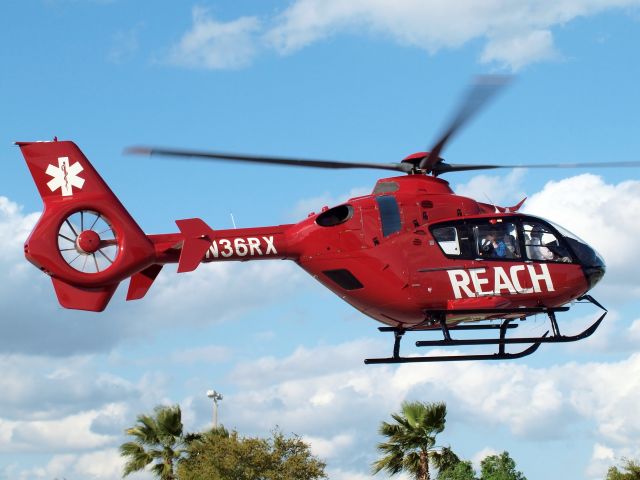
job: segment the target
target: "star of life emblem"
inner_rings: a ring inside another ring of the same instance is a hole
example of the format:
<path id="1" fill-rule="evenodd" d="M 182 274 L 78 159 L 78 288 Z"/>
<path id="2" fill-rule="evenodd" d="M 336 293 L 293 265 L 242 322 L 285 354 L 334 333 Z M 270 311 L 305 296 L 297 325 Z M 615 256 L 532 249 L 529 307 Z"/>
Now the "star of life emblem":
<path id="1" fill-rule="evenodd" d="M 84 170 L 78 161 L 72 165 L 69 165 L 69 157 L 58 157 L 58 167 L 49 164 L 46 171 L 46 174 L 54 178 L 47 183 L 48 188 L 53 192 L 60 188 L 62 196 L 73 196 L 72 186 L 82 190 L 85 180 L 77 175 Z"/>

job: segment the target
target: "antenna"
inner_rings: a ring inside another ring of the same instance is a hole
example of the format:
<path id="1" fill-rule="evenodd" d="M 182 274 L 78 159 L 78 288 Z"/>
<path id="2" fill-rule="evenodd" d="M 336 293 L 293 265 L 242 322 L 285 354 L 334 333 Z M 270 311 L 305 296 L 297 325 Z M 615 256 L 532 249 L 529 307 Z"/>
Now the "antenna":
<path id="1" fill-rule="evenodd" d="M 237 228 L 233 214 L 234 213 L 230 213 L 230 215 L 232 223 L 234 229 L 238 229 Z"/>
<path id="2" fill-rule="evenodd" d="M 493 206 L 496 214 L 497 213 L 499 212 L 499 211 L 496 205 L 491 199 L 488 195 L 487 193 L 483 192 L 483 194 L 487 199 L 489 202 L 489 204 Z"/>

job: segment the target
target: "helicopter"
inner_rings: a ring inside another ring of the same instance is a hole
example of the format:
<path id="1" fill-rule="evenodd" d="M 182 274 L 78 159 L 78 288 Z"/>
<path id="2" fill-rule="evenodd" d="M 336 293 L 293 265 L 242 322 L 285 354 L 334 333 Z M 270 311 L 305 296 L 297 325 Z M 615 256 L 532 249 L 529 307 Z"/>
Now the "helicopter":
<path id="1" fill-rule="evenodd" d="M 503 77 L 481 77 L 473 83 L 445 129 L 428 151 L 415 153 L 396 163 L 366 163 L 238 154 L 155 147 L 130 147 L 126 153 L 334 169 L 375 168 L 403 174 L 379 179 L 370 193 L 321 210 L 294 224 L 215 230 L 200 218 L 176 219 L 177 233 L 145 234 L 73 141 L 17 142 L 44 203 L 44 211 L 24 245 L 25 258 L 50 277 L 59 302 L 64 308 L 103 312 L 120 282 L 130 277 L 126 300 L 143 299 L 165 264 L 177 263 L 177 273 L 193 272 L 201 263 L 279 259 L 292 260 L 327 288 L 368 317 L 383 324 L 378 330 L 394 334 L 391 356 L 365 359 L 366 364 L 517 359 L 534 353 L 542 343 L 574 342 L 591 336 L 598 328 L 608 311 L 588 293 L 603 277 L 606 269 L 604 259 L 582 239 L 548 220 L 518 212 L 526 199 L 511 207 L 497 206 L 455 194 L 441 175 L 464 171 L 505 168 L 584 167 L 635 167 L 639 162 L 612 162 L 541 165 L 452 164 L 440 157 L 447 143 L 509 82 Z M 442 335 L 439 339 L 416 341 L 417 347 L 455 347 L 494 345 L 497 351 L 480 354 L 453 354 L 401 355 L 401 342 L 407 332 Z M 561 334 L 556 314 L 568 311 L 574 302 L 590 303 L 604 311 L 592 325 L 576 335 Z M 539 337 L 515 337 L 506 335 L 530 315 L 546 314 L 551 328 Z M 496 332 L 495 338 L 454 338 L 459 331 L 475 332 L 483 330 Z M 526 345 L 522 351 L 508 352 L 507 345 Z"/>

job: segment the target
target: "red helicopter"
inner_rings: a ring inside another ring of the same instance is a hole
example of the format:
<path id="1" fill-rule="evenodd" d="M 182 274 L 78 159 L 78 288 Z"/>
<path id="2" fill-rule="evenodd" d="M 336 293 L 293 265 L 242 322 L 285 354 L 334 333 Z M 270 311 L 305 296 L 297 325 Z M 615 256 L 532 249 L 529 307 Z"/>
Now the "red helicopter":
<path id="1" fill-rule="evenodd" d="M 351 199 L 294 224 L 215 231 L 199 218 L 177 220 L 178 233 L 146 235 L 75 144 L 69 141 L 17 142 L 45 205 L 44 212 L 24 245 L 25 257 L 50 277 L 60 304 L 66 308 L 94 311 L 104 310 L 122 279 L 130 278 L 126 300 L 143 298 L 165 264 L 178 263 L 177 272 L 188 272 L 207 262 L 287 259 L 295 262 L 330 290 L 366 315 L 386 325 L 378 329 L 395 334 L 391 357 L 366 359 L 364 363 L 388 363 L 514 359 L 533 353 L 543 343 L 571 342 L 591 336 L 603 320 L 607 311 L 587 293 L 605 275 L 605 261 L 591 246 L 563 228 L 544 219 L 517 213 L 524 200 L 512 207 L 500 207 L 457 195 L 439 175 L 460 171 L 503 168 L 639 166 L 640 162 L 539 165 L 464 165 L 447 163 L 439 156 L 450 139 L 505 83 L 502 79 L 483 78 L 473 84 L 450 124 L 428 152 L 414 153 L 399 163 L 358 163 L 140 147 L 128 149 L 134 153 L 325 168 L 374 168 L 401 172 L 405 175 L 379 179 L 371 194 Z M 413 331 L 442 333 L 442 339 L 415 342 L 417 346 L 450 347 L 473 345 L 497 345 L 497 351 L 491 354 L 402 356 L 399 350 L 404 333 Z M 571 302 L 588 302 L 605 310 L 595 323 L 578 335 L 561 335 L 555 313 L 567 311 Z M 507 337 L 508 331 L 519 326 L 515 321 L 540 313 L 548 315 L 552 330 L 539 337 Z M 452 338 L 452 331 L 495 330 L 497 338 Z M 528 348 L 512 354 L 505 349 L 510 344 L 527 344 Z"/>

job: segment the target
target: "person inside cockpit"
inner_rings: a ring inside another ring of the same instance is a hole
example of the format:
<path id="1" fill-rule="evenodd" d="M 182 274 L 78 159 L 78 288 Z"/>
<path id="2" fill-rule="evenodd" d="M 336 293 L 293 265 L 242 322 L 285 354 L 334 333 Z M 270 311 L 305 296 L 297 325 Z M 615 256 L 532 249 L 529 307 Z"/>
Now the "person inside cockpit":
<path id="1" fill-rule="evenodd" d="M 543 245 L 542 240 L 543 232 L 541 226 L 535 225 L 531 231 L 531 237 L 528 243 L 527 249 L 527 253 L 530 259 L 547 261 L 554 260 L 554 254 L 550 249 Z"/>

